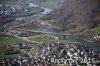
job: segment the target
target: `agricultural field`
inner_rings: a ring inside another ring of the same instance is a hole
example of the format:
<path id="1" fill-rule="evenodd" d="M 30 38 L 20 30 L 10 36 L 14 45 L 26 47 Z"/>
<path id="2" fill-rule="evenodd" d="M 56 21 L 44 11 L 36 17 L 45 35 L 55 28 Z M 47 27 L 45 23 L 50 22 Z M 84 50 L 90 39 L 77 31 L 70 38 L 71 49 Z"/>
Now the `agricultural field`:
<path id="1" fill-rule="evenodd" d="M 59 2 L 59 0 L 48 0 L 46 1 L 41 3 L 41 6 L 52 9 L 56 8 Z"/>
<path id="2" fill-rule="evenodd" d="M 0 58 L 6 58 L 13 57 L 17 57 L 21 54 L 17 54 L 5 55 L 3 51 L 0 49 Z"/>
<path id="3" fill-rule="evenodd" d="M 2 37 L 4 38 L 0 38 L 0 58 L 5 58 L 14 57 L 18 57 L 19 55 L 19 53 L 17 54 L 5 55 L 3 51 L 5 48 L 6 50 L 5 46 L 13 45 L 21 41 L 20 39 L 12 37 Z M 3 49 L 3 47 L 4 47 L 4 48 Z"/>
<path id="4" fill-rule="evenodd" d="M 20 39 L 12 37 L 2 37 L 4 38 L 0 38 L 0 45 L 10 45 L 17 44 L 15 43 L 22 41 Z"/>
<path id="5" fill-rule="evenodd" d="M 31 8 L 30 8 L 28 13 L 38 13 L 44 10 L 39 7 L 33 7 Z"/>
<path id="6" fill-rule="evenodd" d="M 33 36 L 31 40 L 39 42 L 41 42 L 49 44 L 53 42 L 58 43 L 58 42 L 63 44 L 67 44 L 73 42 L 69 40 L 57 39 L 53 37 L 55 36 L 51 36 L 47 34 L 43 34 L 39 35 L 36 35 L 34 38 Z"/>
<path id="7" fill-rule="evenodd" d="M 91 31 L 95 33 L 95 34 L 100 33 L 100 27 L 96 27 L 95 29 L 94 27 Z"/>

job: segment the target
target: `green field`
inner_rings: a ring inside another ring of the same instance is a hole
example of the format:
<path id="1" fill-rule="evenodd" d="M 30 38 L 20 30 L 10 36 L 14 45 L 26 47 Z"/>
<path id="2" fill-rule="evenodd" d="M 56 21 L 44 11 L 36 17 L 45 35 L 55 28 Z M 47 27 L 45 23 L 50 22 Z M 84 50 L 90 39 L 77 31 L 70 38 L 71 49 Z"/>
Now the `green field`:
<path id="1" fill-rule="evenodd" d="M 17 57 L 21 54 L 18 54 L 6 55 L 0 50 L 0 58 L 6 58 L 13 57 Z"/>
<path id="2" fill-rule="evenodd" d="M 44 10 L 39 7 L 32 7 L 31 9 L 30 7 L 28 13 L 38 13 Z"/>
<path id="3" fill-rule="evenodd" d="M 98 33 L 100 33 L 100 27 L 95 27 L 97 28 L 93 28 L 91 31 L 97 34 Z"/>
<path id="4" fill-rule="evenodd" d="M 58 3 L 59 3 L 59 0 L 48 0 L 46 1 L 41 3 L 41 6 L 52 9 L 56 8 Z"/>
<path id="5" fill-rule="evenodd" d="M 3 37 L 1 38 L 0 39 L 0 48 L 1 46 L 0 51 L 0 58 L 5 58 L 14 57 L 18 57 L 20 55 L 18 54 L 6 55 L 3 53 L 3 49 L 4 49 L 6 48 L 1 48 L 6 45 L 6 46 L 15 44 L 21 41 L 23 41 L 17 38 L 11 37 Z"/>
<path id="6" fill-rule="evenodd" d="M 0 38 L 0 45 L 12 45 L 17 43 L 21 41 L 20 39 L 12 37 L 2 37 L 4 38 Z"/>
<path id="7" fill-rule="evenodd" d="M 49 34 L 39 34 L 41 35 L 37 35 L 37 36 L 32 38 L 33 41 L 42 42 L 49 44 L 53 42 L 58 43 L 59 42 L 65 44 L 73 42 L 69 40 L 59 40 L 61 39 L 56 40 L 48 35 Z M 48 36 L 49 36 L 49 37 L 48 38 Z"/>

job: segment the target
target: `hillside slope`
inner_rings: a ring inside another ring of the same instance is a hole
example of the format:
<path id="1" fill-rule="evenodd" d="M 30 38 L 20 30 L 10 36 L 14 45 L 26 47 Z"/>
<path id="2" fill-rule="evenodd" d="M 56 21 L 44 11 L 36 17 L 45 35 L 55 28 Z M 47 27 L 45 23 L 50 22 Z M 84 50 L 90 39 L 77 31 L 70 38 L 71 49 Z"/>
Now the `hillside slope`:
<path id="1" fill-rule="evenodd" d="M 78 32 L 83 31 L 90 28 L 93 28 L 99 25 L 97 24 L 100 24 L 100 17 L 99 19 L 100 13 L 100 0 L 66 0 L 61 3 L 63 4 L 60 4 L 60 7 L 54 11 L 48 14 L 43 16 L 41 19 L 46 20 L 55 20 L 53 24 L 51 24 L 57 26 L 61 28 L 60 31 L 65 31 L 74 32 Z"/>

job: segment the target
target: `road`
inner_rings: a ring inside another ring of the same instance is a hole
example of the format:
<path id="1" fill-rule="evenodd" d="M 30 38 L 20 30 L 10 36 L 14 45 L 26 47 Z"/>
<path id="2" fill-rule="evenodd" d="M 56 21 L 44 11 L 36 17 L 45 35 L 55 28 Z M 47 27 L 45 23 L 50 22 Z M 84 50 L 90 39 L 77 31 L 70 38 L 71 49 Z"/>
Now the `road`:
<path id="1" fill-rule="evenodd" d="M 27 31 L 28 33 L 28 31 L 32 32 L 43 33 L 50 34 L 54 34 L 65 35 L 73 35 L 71 34 L 64 34 L 52 32 L 47 32 L 36 30 L 24 29 L 16 29 L 16 31 Z"/>

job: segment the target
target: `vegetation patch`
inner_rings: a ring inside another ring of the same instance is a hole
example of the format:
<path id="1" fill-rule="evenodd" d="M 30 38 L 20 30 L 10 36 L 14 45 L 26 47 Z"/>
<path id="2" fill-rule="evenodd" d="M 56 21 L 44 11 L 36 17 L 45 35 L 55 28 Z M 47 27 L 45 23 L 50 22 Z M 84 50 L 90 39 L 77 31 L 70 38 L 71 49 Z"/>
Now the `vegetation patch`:
<path id="1" fill-rule="evenodd" d="M 36 13 L 44 10 L 39 7 L 33 7 L 29 9 L 29 12 L 33 12 Z"/>
<path id="2" fill-rule="evenodd" d="M 18 57 L 20 55 L 20 50 L 19 49 L 16 49 L 12 51 L 9 53 L 9 51 L 8 50 L 11 50 L 6 48 L 7 48 L 9 45 L 13 45 L 23 40 L 20 40 L 21 39 L 15 38 L 15 37 L 2 37 L 2 38 L 0 38 L 0 58 Z M 7 50 L 7 52 L 5 52 Z M 8 53 L 8 54 L 7 54 Z M 10 53 L 11 53 L 11 54 Z"/>
<path id="3" fill-rule="evenodd" d="M 21 54 L 18 54 L 6 55 L 2 53 L 2 55 L 0 52 L 0 58 L 8 58 L 12 57 L 12 58 L 17 57 Z"/>
<path id="4" fill-rule="evenodd" d="M 52 9 L 56 8 L 58 3 L 60 2 L 57 0 L 48 0 L 44 2 L 42 2 L 41 6 Z"/>
<path id="5" fill-rule="evenodd" d="M 45 10 L 43 9 L 42 9 L 39 7 L 31 7 L 33 8 L 29 8 L 29 11 L 25 13 L 30 14 L 34 14 L 39 13 Z"/>
<path id="6" fill-rule="evenodd" d="M 95 34 L 100 33 L 100 27 L 96 27 L 95 29 L 94 27 L 91 31 L 95 33 Z"/>
<path id="7" fill-rule="evenodd" d="M 21 41 L 20 39 L 13 37 L 4 37 L 0 38 L 0 45 L 10 45 L 15 44 Z"/>
<path id="8" fill-rule="evenodd" d="M 35 36 L 31 39 L 34 41 L 41 42 L 49 44 L 53 42 L 58 43 L 58 42 L 61 43 L 65 44 L 73 42 L 71 40 L 67 40 L 59 39 L 55 39 L 54 37 L 47 34 L 41 34 L 36 36 Z"/>

